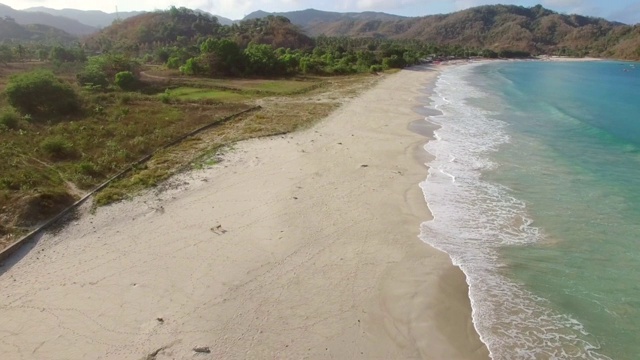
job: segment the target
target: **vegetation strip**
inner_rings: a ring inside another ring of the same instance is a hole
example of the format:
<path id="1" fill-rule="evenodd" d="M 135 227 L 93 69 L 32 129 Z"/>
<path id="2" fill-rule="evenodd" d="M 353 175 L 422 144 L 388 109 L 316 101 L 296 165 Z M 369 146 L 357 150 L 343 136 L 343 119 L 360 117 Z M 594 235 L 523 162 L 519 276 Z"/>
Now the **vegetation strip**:
<path id="1" fill-rule="evenodd" d="M 41 225 L 20 239 L 11 244 L 6 248 L 0 251 L 0 262 L 5 260 L 15 253 L 26 243 L 34 238 L 35 236 L 63 218 L 84 203 L 88 199 L 96 193 L 102 190 L 112 183 L 131 171 L 136 167 L 147 162 L 156 154 L 160 151 L 167 149 L 180 143 L 186 139 L 208 129 L 221 125 L 242 115 L 261 109 L 261 106 L 256 106 L 231 115 L 203 126 L 184 135 L 166 144 L 135 162 L 131 164 L 125 169 L 107 180 L 92 190 L 70 206 L 63 210 L 58 214 Z"/>

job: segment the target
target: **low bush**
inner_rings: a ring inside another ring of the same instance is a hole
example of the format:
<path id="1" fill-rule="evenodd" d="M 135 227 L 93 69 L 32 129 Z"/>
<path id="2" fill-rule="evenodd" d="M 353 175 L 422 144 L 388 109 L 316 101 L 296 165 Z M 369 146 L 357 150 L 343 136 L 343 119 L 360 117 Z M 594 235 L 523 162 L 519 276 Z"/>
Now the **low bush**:
<path id="1" fill-rule="evenodd" d="M 114 84 L 120 88 L 120 89 L 129 91 L 134 89 L 137 83 L 137 80 L 132 72 L 128 71 L 124 71 L 116 74 L 115 77 Z"/>
<path id="2" fill-rule="evenodd" d="M 98 89 L 105 88 L 109 85 L 105 72 L 95 66 L 91 67 L 87 66 L 84 70 L 77 75 L 78 83 L 83 86 L 87 87 L 93 90 Z"/>
<path id="3" fill-rule="evenodd" d="M 60 160 L 74 157 L 76 155 L 76 151 L 72 143 L 64 138 L 57 136 L 47 138 L 40 143 L 40 148 L 46 155 L 55 160 Z"/>
<path id="4" fill-rule="evenodd" d="M 15 111 L 11 110 L 4 110 L 0 115 L 0 128 L 15 129 L 17 129 L 19 126 L 20 117 L 19 116 Z"/>
<path id="5" fill-rule="evenodd" d="M 371 73 L 375 73 L 382 72 L 384 70 L 383 66 L 379 65 L 373 65 L 370 67 L 370 71 Z"/>
<path id="6" fill-rule="evenodd" d="M 93 176 L 97 174 L 98 172 L 96 167 L 92 162 L 88 162 L 86 161 L 77 165 L 78 172 L 84 175 Z"/>
<path id="7" fill-rule="evenodd" d="M 29 72 L 16 75 L 10 78 L 5 90 L 8 102 L 19 111 L 25 114 L 29 114 L 38 115 L 42 114 L 53 115 L 62 115 L 72 113 L 76 111 L 80 108 L 80 102 L 78 96 L 70 85 L 55 77 L 53 73 L 49 71 L 38 70 L 38 71 Z"/>

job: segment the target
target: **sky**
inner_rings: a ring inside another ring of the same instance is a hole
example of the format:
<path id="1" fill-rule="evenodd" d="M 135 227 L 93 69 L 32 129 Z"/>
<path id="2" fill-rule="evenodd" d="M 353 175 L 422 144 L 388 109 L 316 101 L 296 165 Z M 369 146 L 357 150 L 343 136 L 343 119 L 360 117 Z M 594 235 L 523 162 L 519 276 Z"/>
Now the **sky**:
<path id="1" fill-rule="evenodd" d="M 595 16 L 630 24 L 640 23 L 640 0 L 504 0 L 500 1 L 482 0 L 133 0 L 101 0 L 97 1 L 75 0 L 0 0 L 0 2 L 17 9 L 21 9 L 38 6 L 43 6 L 57 9 L 68 8 L 87 10 L 101 10 L 107 12 L 115 12 L 116 8 L 121 11 L 167 9 L 172 6 L 203 10 L 232 19 L 239 19 L 256 10 L 275 12 L 298 10 L 313 8 L 321 10 L 343 12 L 378 11 L 407 16 L 422 16 L 432 14 L 447 13 L 475 6 L 496 3 L 520 5 L 529 7 L 539 3 L 548 8 L 562 13 Z"/>

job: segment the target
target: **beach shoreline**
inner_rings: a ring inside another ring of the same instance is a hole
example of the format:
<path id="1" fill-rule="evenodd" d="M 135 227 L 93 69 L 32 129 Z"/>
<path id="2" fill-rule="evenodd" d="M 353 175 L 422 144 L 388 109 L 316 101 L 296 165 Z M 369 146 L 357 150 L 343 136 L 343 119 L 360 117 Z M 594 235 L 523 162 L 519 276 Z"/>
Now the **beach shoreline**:
<path id="1" fill-rule="evenodd" d="M 409 131 L 411 121 L 425 121 L 413 110 L 424 93 L 420 91 L 437 79 L 438 67 L 418 67 L 390 75 L 310 129 L 293 134 L 241 142 L 224 155 L 221 164 L 173 177 L 160 191 L 150 191 L 130 201 L 118 203 L 76 220 L 56 234 L 45 234 L 37 244 L 25 248 L 1 274 L 0 283 L 6 295 L 0 302 L 0 312 L 5 324 L 0 327 L 7 334 L 0 346 L 3 359 L 17 353 L 56 359 L 94 358 L 115 359 L 139 359 L 154 353 L 154 359 L 193 357 L 196 348 L 212 358 L 239 358 L 488 359 L 488 352 L 473 328 L 467 283 L 461 270 L 453 266 L 448 256 L 419 240 L 420 224 L 431 217 L 419 183 L 427 177 L 423 148 L 430 130 Z"/>

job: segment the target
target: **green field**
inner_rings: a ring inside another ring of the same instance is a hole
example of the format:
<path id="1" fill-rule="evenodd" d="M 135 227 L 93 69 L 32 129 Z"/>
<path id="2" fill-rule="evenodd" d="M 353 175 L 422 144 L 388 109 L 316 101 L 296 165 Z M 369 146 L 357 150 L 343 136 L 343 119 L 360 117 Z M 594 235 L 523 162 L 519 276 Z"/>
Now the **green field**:
<path id="1" fill-rule="evenodd" d="M 189 87 L 180 87 L 175 89 L 169 90 L 165 93 L 172 99 L 192 101 L 203 100 L 213 100 L 223 102 L 237 102 L 247 100 L 248 96 L 242 94 L 237 92 L 214 89 L 197 88 Z"/>

